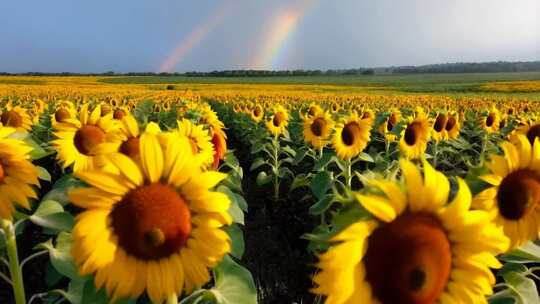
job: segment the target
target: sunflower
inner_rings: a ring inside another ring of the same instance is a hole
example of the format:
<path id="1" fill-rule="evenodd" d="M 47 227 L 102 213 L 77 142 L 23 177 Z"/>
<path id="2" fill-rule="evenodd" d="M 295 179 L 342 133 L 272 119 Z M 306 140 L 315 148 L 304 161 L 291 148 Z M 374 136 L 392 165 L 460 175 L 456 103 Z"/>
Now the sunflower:
<path id="1" fill-rule="evenodd" d="M 5 109 L 0 116 L 0 121 L 4 127 L 9 127 L 14 128 L 18 131 L 29 132 L 32 127 L 32 120 L 27 110 L 20 106 L 12 106 L 8 104 Z"/>
<path id="2" fill-rule="evenodd" d="M 400 117 L 400 112 L 396 110 L 393 110 L 385 121 L 379 126 L 378 130 L 381 134 L 385 136 L 385 137 L 388 142 L 392 142 L 396 140 L 397 136 L 394 134 L 392 132 L 395 126 L 399 123 Z"/>
<path id="3" fill-rule="evenodd" d="M 146 291 L 153 303 L 160 303 L 169 297 L 191 292 L 211 280 L 208 269 L 216 266 L 231 249 L 229 236 L 220 228 L 231 223 L 231 217 L 227 212 L 230 202 L 225 194 L 208 190 L 225 178 L 225 174 L 213 171 L 200 172 L 200 164 L 191 152 L 191 145 L 186 137 L 176 137 L 162 145 L 155 134 L 144 132 L 140 138 L 140 164 L 120 153 L 109 153 L 110 163 L 117 167 L 115 171 L 95 170 L 77 173 L 78 177 L 91 187 L 71 190 L 68 197 L 76 205 L 86 210 L 77 217 L 73 233 L 74 241 L 71 253 L 82 275 L 95 274 L 94 281 L 97 288 L 104 287 L 113 300 L 121 298 L 136 298 Z"/>
<path id="4" fill-rule="evenodd" d="M 112 114 L 101 117 L 101 110 L 98 106 L 88 116 L 88 104 L 84 104 L 80 111 L 79 120 L 75 119 L 70 119 L 65 123 L 57 123 L 54 134 L 58 138 L 52 141 L 52 144 L 58 152 L 57 159 L 62 160 L 64 169 L 73 164 L 73 172 L 92 169 L 96 165 L 97 157 L 96 149 L 100 144 L 114 142 L 120 140 L 117 133 L 118 125 L 112 118 Z"/>
<path id="5" fill-rule="evenodd" d="M 367 119 L 359 119 L 357 114 L 354 111 L 347 119 L 336 126 L 333 138 L 333 147 L 340 159 L 349 159 L 353 158 L 363 151 L 370 140 L 371 121 Z"/>
<path id="6" fill-rule="evenodd" d="M 0 219 L 10 219 L 15 206 L 13 205 L 17 204 L 27 209 L 30 209 L 28 198 L 37 199 L 37 196 L 32 186 L 39 186 L 37 169 L 29 160 L 28 154 L 33 149 L 20 139 L 8 138 L 17 130 L 9 127 L 0 127 Z"/>
<path id="7" fill-rule="evenodd" d="M 53 114 L 51 114 L 51 123 L 54 128 L 59 123 L 67 123 L 71 120 L 76 118 L 77 115 L 72 103 L 68 102 L 59 102 L 56 106 Z"/>
<path id="8" fill-rule="evenodd" d="M 333 114 L 334 113 L 338 112 L 341 108 L 340 104 L 334 101 L 330 105 L 330 110 Z"/>
<path id="9" fill-rule="evenodd" d="M 443 173 L 436 171 L 424 160 L 424 175 L 409 161 L 402 160 L 401 165 L 404 184 L 386 180 L 369 180 L 368 185 L 379 190 L 378 194 L 356 194 L 361 205 L 373 215 L 374 219 L 358 221 L 341 231 L 331 239 L 334 243 L 327 252 L 319 256 L 318 267 L 322 270 L 313 277 L 317 286 L 313 292 L 327 296 L 326 303 L 486 303 L 485 296 L 491 294 L 495 278 L 489 268 L 498 268 L 502 266 L 494 256 L 507 249 L 508 240 L 499 228 L 494 225 L 486 211 L 470 210 L 471 194 L 464 180 L 458 179 L 459 190 L 451 203 L 447 205 L 450 191 L 450 183 Z"/>
<path id="10" fill-rule="evenodd" d="M 495 222 L 503 227 L 505 233 L 511 240 L 512 244 L 511 248 L 517 247 L 530 240 L 537 239 L 540 226 L 540 140 L 536 140 L 532 146 L 526 136 L 520 134 L 515 137 L 515 143 L 505 142 L 501 146 L 504 152 L 504 156 L 492 155 L 491 160 L 487 165 L 491 173 L 479 177 L 492 186 L 477 194 L 473 201 L 473 207 L 487 210 L 495 216 Z"/>
<path id="11" fill-rule="evenodd" d="M 401 137 L 399 144 L 400 149 L 402 153 L 406 158 L 413 159 L 420 158 L 424 153 L 427 147 L 427 144 L 430 138 L 430 128 L 429 121 L 425 115 L 419 114 L 415 119 L 409 118 L 409 121 L 406 127 L 402 132 Z"/>
<path id="12" fill-rule="evenodd" d="M 250 116 L 253 121 L 257 123 L 261 121 L 264 115 L 264 111 L 260 105 L 255 105 L 252 109 L 250 113 Z"/>
<path id="13" fill-rule="evenodd" d="M 525 135 L 529 141 L 532 146 L 535 140 L 536 139 L 540 139 L 540 120 L 536 121 L 536 122 L 528 124 L 524 124 L 520 125 L 516 130 L 516 133 Z"/>
<path id="14" fill-rule="evenodd" d="M 460 130 L 461 126 L 459 120 L 459 115 L 455 112 L 450 112 L 448 115 L 448 119 L 445 128 L 446 134 L 449 140 L 450 139 L 454 139 L 458 137 Z"/>
<path id="15" fill-rule="evenodd" d="M 329 113 L 321 111 L 305 120 L 303 126 L 303 133 L 305 141 L 311 144 L 314 148 L 319 149 L 325 146 L 327 143 L 333 128 L 333 122 Z"/>
<path id="16" fill-rule="evenodd" d="M 498 131 L 500 124 L 500 116 L 499 112 L 496 108 L 492 108 L 487 114 L 481 121 L 482 128 L 488 133 L 492 133 Z"/>
<path id="17" fill-rule="evenodd" d="M 193 154 L 201 161 L 203 167 L 207 167 L 213 164 L 214 160 L 214 148 L 212 144 L 212 139 L 210 136 L 209 132 L 205 129 L 203 125 L 197 125 L 190 121 L 191 120 L 183 119 L 178 121 L 177 120 L 178 126 L 177 130 L 173 133 L 179 136 L 184 136 L 188 138 L 192 149 Z"/>
<path id="18" fill-rule="evenodd" d="M 289 116 L 288 112 L 287 111 L 283 106 L 279 105 L 274 108 L 274 113 L 270 120 L 266 122 L 266 125 L 271 134 L 272 134 L 277 137 L 277 136 L 281 135 L 285 131 L 288 124 Z"/>
<path id="19" fill-rule="evenodd" d="M 432 138 L 437 142 L 448 138 L 446 127 L 449 118 L 448 117 L 445 113 L 439 113 L 436 118 L 433 124 L 432 131 Z"/>
<path id="20" fill-rule="evenodd" d="M 311 104 L 310 104 L 307 110 L 306 114 L 306 118 L 310 118 L 322 112 L 323 112 L 322 108 L 318 105 L 314 103 L 313 103 Z"/>

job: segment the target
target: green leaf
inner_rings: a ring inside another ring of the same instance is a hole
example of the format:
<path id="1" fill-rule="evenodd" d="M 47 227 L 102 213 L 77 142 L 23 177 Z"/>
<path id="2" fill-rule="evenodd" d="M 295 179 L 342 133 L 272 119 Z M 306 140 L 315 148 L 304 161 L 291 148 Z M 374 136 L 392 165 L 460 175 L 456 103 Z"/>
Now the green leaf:
<path id="1" fill-rule="evenodd" d="M 315 175 L 311 181 L 311 189 L 313 193 L 317 199 L 321 199 L 331 186 L 332 184 L 332 177 L 330 173 L 326 171 L 321 171 Z"/>
<path id="2" fill-rule="evenodd" d="M 75 264 L 71 255 L 72 237 L 70 233 L 61 232 L 58 236 L 56 240 L 56 244 L 57 245 L 53 246 L 51 241 L 46 242 L 37 246 L 47 249 L 49 252 L 50 261 L 55 270 L 61 274 L 71 279 L 76 279 L 80 278 Z"/>
<path id="3" fill-rule="evenodd" d="M 40 166 L 36 166 L 36 167 L 38 171 L 38 178 L 45 181 L 50 182 L 52 178 L 49 172 L 44 168 Z"/>
<path id="4" fill-rule="evenodd" d="M 257 175 L 256 182 L 257 186 L 259 186 L 259 187 L 267 184 L 271 182 L 271 177 L 266 174 L 266 172 L 262 171 Z"/>
<path id="5" fill-rule="evenodd" d="M 67 193 L 71 188 L 80 187 L 84 185 L 84 183 L 74 178 L 72 174 L 67 174 L 57 180 L 53 186 L 52 190 L 47 193 L 42 199 L 42 201 L 47 200 L 53 200 L 58 202 L 63 205 L 66 205 L 69 201 Z"/>
<path id="6" fill-rule="evenodd" d="M 334 196 L 332 195 L 334 194 L 327 194 L 309 208 L 309 213 L 313 215 L 319 215 L 323 213 L 332 205 Z"/>
<path id="7" fill-rule="evenodd" d="M 500 256 L 501 260 L 508 262 L 525 263 L 536 263 L 540 262 L 540 246 L 539 246 L 532 242 L 528 242 L 519 248 L 513 249 L 510 253 Z"/>
<path id="8" fill-rule="evenodd" d="M 250 171 L 254 171 L 255 170 L 261 166 L 268 163 L 262 158 L 258 158 L 254 160 L 254 161 L 250 167 Z"/>
<path id="9" fill-rule="evenodd" d="M 311 173 L 307 175 L 305 174 L 300 174 L 295 177 L 290 187 L 290 190 L 288 191 L 292 191 L 298 188 L 302 187 L 306 187 L 310 185 L 311 175 Z"/>
<path id="10" fill-rule="evenodd" d="M 94 283 L 94 280 L 87 280 L 83 288 L 82 298 L 81 300 L 81 304 L 101 304 L 101 303 L 105 304 L 109 303 L 109 300 L 107 296 L 106 292 L 104 288 L 99 289 L 101 290 L 96 290 Z"/>
<path id="11" fill-rule="evenodd" d="M 522 273 L 516 272 L 511 271 L 503 275 L 505 282 L 514 287 L 519 297 L 523 303 L 540 303 L 540 298 L 537 291 L 535 282 L 531 279 L 526 276 Z"/>
<path id="12" fill-rule="evenodd" d="M 293 157 L 295 157 L 296 153 L 296 151 L 294 151 L 291 147 L 287 145 L 287 146 L 282 147 L 282 151 L 285 152 Z"/>
<path id="13" fill-rule="evenodd" d="M 51 200 L 46 200 L 41 202 L 34 214 L 29 217 L 30 221 L 39 226 L 59 231 L 70 231 L 74 224 L 74 220 L 73 216 L 69 212 L 65 212 L 61 204 L 55 201 Z"/>
<path id="14" fill-rule="evenodd" d="M 327 166 L 330 162 L 334 156 L 334 153 L 332 152 L 324 152 L 321 158 L 316 162 L 313 170 L 315 171 L 319 171 Z"/>
<path id="15" fill-rule="evenodd" d="M 295 156 L 292 164 L 294 165 L 298 165 L 305 157 L 308 151 L 307 149 L 300 149 L 296 154 Z"/>
<path id="16" fill-rule="evenodd" d="M 230 237 L 231 238 L 232 246 L 231 252 L 230 254 L 234 257 L 238 259 L 241 259 L 245 251 L 245 245 L 243 232 L 239 225 L 235 224 L 234 224 L 230 226 L 226 226 L 224 229 Z"/>
<path id="17" fill-rule="evenodd" d="M 219 304 L 257 304 L 257 291 L 251 273 L 246 269 L 237 263 L 227 255 L 219 265 L 214 269 L 215 277 L 215 286 L 210 290 L 215 296 Z"/>
<path id="18" fill-rule="evenodd" d="M 234 223 L 238 223 L 244 225 L 244 214 L 242 210 L 240 208 L 237 203 L 231 202 L 230 206 L 229 207 L 228 212 L 231 216 Z"/>
<path id="19" fill-rule="evenodd" d="M 243 197 L 234 193 L 227 187 L 222 185 L 217 188 L 216 190 L 225 194 L 226 194 L 231 202 L 228 212 L 233 217 L 233 221 L 239 223 L 244 224 L 244 216 L 243 209 L 247 210 L 247 202 L 243 198 Z"/>
<path id="20" fill-rule="evenodd" d="M 371 155 L 368 154 L 364 152 L 362 152 L 357 156 L 356 160 L 360 160 L 366 162 L 374 163 L 374 160 Z"/>

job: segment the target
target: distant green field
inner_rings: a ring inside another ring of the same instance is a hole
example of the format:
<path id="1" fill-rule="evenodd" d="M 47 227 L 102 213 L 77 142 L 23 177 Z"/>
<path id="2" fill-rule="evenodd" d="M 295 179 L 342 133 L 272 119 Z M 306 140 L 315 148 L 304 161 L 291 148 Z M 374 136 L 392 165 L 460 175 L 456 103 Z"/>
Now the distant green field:
<path id="1" fill-rule="evenodd" d="M 540 72 L 528 72 L 526 73 L 497 73 L 437 74 L 389 75 L 357 76 L 289 76 L 285 77 L 279 76 L 271 77 L 197 77 L 175 76 L 165 77 L 157 76 L 111 77 L 99 79 L 101 82 L 113 84 L 230 84 L 296 84 L 315 85 L 319 84 L 353 86 L 369 86 L 371 91 L 380 93 L 393 92 L 429 94 L 468 95 L 511 95 L 515 94 L 522 97 L 531 97 L 535 99 L 539 96 L 540 92 L 507 92 L 502 94 L 484 89 L 480 86 L 488 82 L 515 81 L 540 80 Z"/>

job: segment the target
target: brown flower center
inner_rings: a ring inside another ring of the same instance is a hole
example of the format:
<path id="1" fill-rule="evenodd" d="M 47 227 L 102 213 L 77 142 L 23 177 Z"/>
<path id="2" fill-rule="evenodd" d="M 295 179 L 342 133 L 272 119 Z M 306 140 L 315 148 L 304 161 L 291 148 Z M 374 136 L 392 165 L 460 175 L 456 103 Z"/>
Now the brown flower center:
<path id="1" fill-rule="evenodd" d="M 175 189 L 168 185 L 159 183 L 155 183 L 148 185 L 142 186 L 126 194 L 122 200 L 115 205 L 110 215 L 112 220 L 112 227 L 118 239 L 119 245 L 129 254 L 144 260 L 155 260 L 167 257 L 177 252 L 187 243 L 191 230 L 191 213 L 185 201 Z"/>
<path id="2" fill-rule="evenodd" d="M 392 113 L 389 118 L 387 124 L 387 131 L 392 131 L 396 124 L 397 124 L 398 120 L 397 114 L 396 113 Z"/>
<path id="3" fill-rule="evenodd" d="M 255 117 L 259 117 L 261 113 L 262 110 L 261 109 L 259 106 L 256 106 L 253 111 L 253 112 L 255 116 Z"/>
<path id="4" fill-rule="evenodd" d="M 509 220 L 518 220 L 526 216 L 529 212 L 533 211 L 540 201 L 540 175 L 534 171 L 527 169 L 521 169 L 511 173 L 503 179 L 499 187 L 497 195 L 497 201 L 500 214 L 505 218 Z"/>
<path id="5" fill-rule="evenodd" d="M 446 131 L 451 131 L 453 129 L 457 122 L 455 118 L 451 116 L 448 119 L 448 120 L 445 127 Z"/>
<path id="6" fill-rule="evenodd" d="M 436 119 L 435 123 L 433 127 L 436 132 L 440 132 L 444 130 L 446 126 L 448 119 L 445 114 L 439 114 Z"/>
<path id="7" fill-rule="evenodd" d="M 137 137 L 130 137 L 120 145 L 119 152 L 133 159 L 140 155 L 139 141 L 139 138 Z"/>
<path id="8" fill-rule="evenodd" d="M 419 122 L 413 122 L 407 126 L 404 136 L 405 141 L 407 145 L 412 146 L 416 144 L 422 132 L 422 124 Z"/>
<path id="9" fill-rule="evenodd" d="M 74 138 L 74 142 L 75 146 L 79 152 L 85 155 L 89 155 L 89 156 L 93 155 L 92 150 L 98 145 L 104 142 L 106 136 L 102 129 L 97 126 L 93 125 L 85 125 L 78 130 L 75 134 Z"/>
<path id="10" fill-rule="evenodd" d="M 412 303 L 416 304 L 433 303 L 438 299 L 445 288 L 449 278 L 452 259 L 451 246 L 444 228 L 439 220 L 431 214 L 423 213 L 416 213 L 402 215 L 389 224 L 385 224 L 374 231 L 368 239 L 368 248 L 364 258 L 366 270 L 366 279 L 369 283 L 377 299 L 382 303 Z"/>
<path id="11" fill-rule="evenodd" d="M 59 108 L 55 113 L 55 118 L 57 122 L 63 122 L 71 117 L 69 111 L 63 108 Z"/>
<path id="12" fill-rule="evenodd" d="M 326 126 L 326 121 L 322 118 L 316 118 L 311 125 L 310 128 L 313 134 L 318 137 L 321 137 Z"/>
<path id="13" fill-rule="evenodd" d="M 527 137 L 532 146 L 534 143 L 535 138 L 538 138 L 540 141 L 540 124 L 536 124 L 530 128 L 526 134 Z"/>
<path id="14" fill-rule="evenodd" d="M 275 127 L 279 127 L 285 120 L 285 114 L 281 112 L 277 112 L 274 116 L 273 120 L 273 124 Z"/>
<path id="15" fill-rule="evenodd" d="M 10 111 L 5 111 L 0 117 L 0 119 L 3 125 L 6 126 L 17 128 L 22 126 L 23 120 L 22 116 L 20 114 L 13 110 L 8 110 Z"/>
<path id="16" fill-rule="evenodd" d="M 356 139 L 359 135 L 361 131 L 359 126 L 358 123 L 354 122 L 350 122 L 345 125 L 341 133 L 341 138 L 343 143 L 348 146 L 352 146 L 355 142 Z"/>
<path id="17" fill-rule="evenodd" d="M 496 114 L 492 112 L 490 113 L 489 113 L 486 119 L 486 126 L 489 127 L 493 126 L 494 122 L 495 124 Z"/>
<path id="18" fill-rule="evenodd" d="M 125 112 L 121 109 L 118 109 L 114 111 L 113 116 L 114 119 L 120 120 L 125 116 Z"/>

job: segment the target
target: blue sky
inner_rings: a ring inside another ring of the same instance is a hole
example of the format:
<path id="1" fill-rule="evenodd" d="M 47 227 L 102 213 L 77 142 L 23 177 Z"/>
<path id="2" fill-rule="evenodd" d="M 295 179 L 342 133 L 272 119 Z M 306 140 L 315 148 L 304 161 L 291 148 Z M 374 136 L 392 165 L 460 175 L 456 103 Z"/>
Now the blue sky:
<path id="1" fill-rule="evenodd" d="M 178 46 L 184 43 L 206 24 L 211 23 L 177 61 L 173 61 L 170 69 L 176 71 L 238 69 L 253 67 L 253 60 L 265 51 L 261 48 L 269 44 L 271 34 L 279 25 L 279 17 L 292 10 L 297 12 L 295 21 L 271 55 L 275 55 L 261 62 L 262 67 L 280 69 L 322 69 L 427 64 L 431 63 L 505 60 L 540 60 L 540 0 L 412 0 L 406 1 L 372 0 L 199 0 L 195 1 L 179 0 L 96 0 L 92 1 L 60 0 L 3 0 L 0 4 L 0 71 L 17 72 L 37 71 L 50 72 L 158 71 Z"/>

